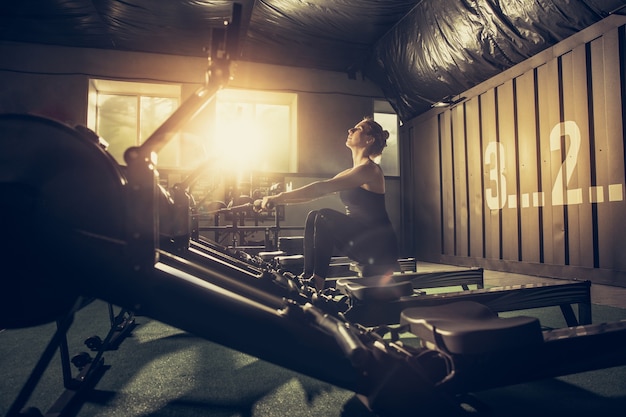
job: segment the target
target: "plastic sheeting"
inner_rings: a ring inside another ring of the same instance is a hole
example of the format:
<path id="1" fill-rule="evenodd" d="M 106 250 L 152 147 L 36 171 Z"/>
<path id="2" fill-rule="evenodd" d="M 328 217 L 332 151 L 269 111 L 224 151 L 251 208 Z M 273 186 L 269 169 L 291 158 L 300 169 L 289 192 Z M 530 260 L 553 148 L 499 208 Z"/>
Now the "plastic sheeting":
<path id="1" fill-rule="evenodd" d="M 448 95 L 456 95 L 588 26 L 624 6 L 625 0 L 273 0 L 236 0 L 242 5 L 241 48 L 240 60 L 271 64 L 344 72 L 355 78 L 359 72 L 379 85 L 402 120 L 406 121 L 430 109 L 431 104 Z M 219 26 L 232 9 L 232 1 L 192 0 L 43 0 L 19 1 L 13 0 L 0 3 L 0 40 L 195 56 L 206 56 L 213 27 Z"/>
<path id="2" fill-rule="evenodd" d="M 223 21 L 231 16 L 233 1 L 169 0 L 129 0 L 125 1 L 109 0 L 32 0 L 26 1 L 8 0 L 0 3 L 0 40 L 92 48 L 159 53 L 189 56 L 206 56 L 206 50 L 210 45 L 212 28 L 223 27 Z M 238 0 L 250 8 L 253 0 Z"/>
<path id="3" fill-rule="evenodd" d="M 432 104 L 448 96 L 455 96 L 600 20 L 624 5 L 624 0 L 596 1 L 553 0 L 502 1 L 492 0 L 424 0 L 376 44 L 364 71 L 368 77 L 380 86 L 402 120 L 406 121 L 429 110 Z"/>
<path id="4" fill-rule="evenodd" d="M 369 54 L 371 46 L 409 12 L 420 1 L 412 0 L 320 0 L 307 2 L 300 0 L 257 0 L 252 15 L 243 52 L 243 58 L 252 61 L 299 67 L 305 67 L 335 71 L 344 71 L 352 74 L 361 69 Z"/>

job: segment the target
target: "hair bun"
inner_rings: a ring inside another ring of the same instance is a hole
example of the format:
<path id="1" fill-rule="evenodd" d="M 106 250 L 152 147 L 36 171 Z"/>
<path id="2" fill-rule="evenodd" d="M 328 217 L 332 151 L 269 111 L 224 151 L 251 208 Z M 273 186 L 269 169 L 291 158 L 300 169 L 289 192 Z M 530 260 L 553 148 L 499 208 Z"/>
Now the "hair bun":
<path id="1" fill-rule="evenodd" d="M 385 141 L 389 138 L 390 134 L 389 131 L 385 130 L 383 132 L 383 138 Z"/>

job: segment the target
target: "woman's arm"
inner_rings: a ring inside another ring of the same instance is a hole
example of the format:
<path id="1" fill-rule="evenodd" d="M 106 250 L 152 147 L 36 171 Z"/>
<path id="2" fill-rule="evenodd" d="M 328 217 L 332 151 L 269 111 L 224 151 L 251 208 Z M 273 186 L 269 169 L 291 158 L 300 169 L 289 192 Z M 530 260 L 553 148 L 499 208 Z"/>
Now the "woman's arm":
<path id="1" fill-rule="evenodd" d="M 327 180 L 317 181 L 287 192 L 282 192 L 276 195 L 264 197 L 260 207 L 264 209 L 272 205 L 301 203 L 314 200 L 323 196 L 351 188 L 355 188 L 373 181 L 379 175 L 376 167 L 372 164 L 365 164 L 346 170 Z"/>

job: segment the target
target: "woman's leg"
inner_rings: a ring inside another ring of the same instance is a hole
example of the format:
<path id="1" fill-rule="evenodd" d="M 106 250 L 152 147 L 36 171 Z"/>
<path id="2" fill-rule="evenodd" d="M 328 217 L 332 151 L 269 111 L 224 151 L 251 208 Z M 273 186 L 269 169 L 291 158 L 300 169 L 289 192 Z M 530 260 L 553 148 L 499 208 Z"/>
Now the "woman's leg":
<path id="1" fill-rule="evenodd" d="M 311 277 L 317 289 L 320 290 L 324 288 L 324 282 L 328 274 L 330 261 L 335 247 L 339 248 L 350 258 L 361 263 L 373 265 L 391 264 L 397 261 L 397 243 L 395 234 L 391 228 L 371 229 L 343 213 L 330 209 L 321 209 L 308 214 L 305 225 L 304 248 L 304 276 L 307 278 Z"/>
<path id="2" fill-rule="evenodd" d="M 313 280 L 317 289 L 320 290 L 324 288 L 324 282 L 328 274 L 330 261 L 335 247 L 341 248 L 362 230 L 362 225 L 358 222 L 344 214 L 332 209 L 322 209 L 316 212 L 313 224 L 313 249 L 310 255 L 311 261 L 313 265 Z"/>
<path id="3" fill-rule="evenodd" d="M 305 224 L 303 247 L 304 253 L 304 276 L 309 277 L 316 273 L 319 276 L 326 277 L 333 251 L 336 245 L 341 245 L 341 241 L 346 241 L 361 229 L 360 225 L 354 224 L 353 220 L 344 214 L 332 209 L 322 209 L 309 212 L 306 219 Z"/>

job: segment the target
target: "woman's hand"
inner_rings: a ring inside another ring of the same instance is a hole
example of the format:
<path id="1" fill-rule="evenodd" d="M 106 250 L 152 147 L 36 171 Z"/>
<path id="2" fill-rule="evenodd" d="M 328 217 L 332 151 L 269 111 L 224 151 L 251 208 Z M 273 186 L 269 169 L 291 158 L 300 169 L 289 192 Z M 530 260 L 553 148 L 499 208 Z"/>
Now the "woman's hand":
<path id="1" fill-rule="evenodd" d="M 275 197 L 276 196 L 266 196 L 261 199 L 257 200 L 255 200 L 253 206 L 255 211 L 258 212 L 265 211 L 263 210 L 268 211 L 272 210 L 275 206 L 276 205 L 274 201 Z"/>

